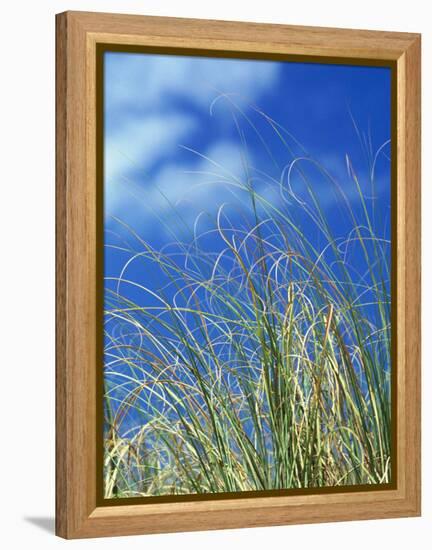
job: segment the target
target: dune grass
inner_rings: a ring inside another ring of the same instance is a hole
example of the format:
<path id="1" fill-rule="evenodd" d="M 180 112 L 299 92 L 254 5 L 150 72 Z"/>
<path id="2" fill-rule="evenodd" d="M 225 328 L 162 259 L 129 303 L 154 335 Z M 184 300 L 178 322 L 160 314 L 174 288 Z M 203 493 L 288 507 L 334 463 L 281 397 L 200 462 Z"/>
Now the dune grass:
<path id="1" fill-rule="evenodd" d="M 290 160 L 276 181 L 248 170 L 244 178 L 219 176 L 240 195 L 250 214 L 241 224 L 228 205 L 221 205 L 213 222 L 187 242 L 176 241 L 159 251 L 119 220 L 118 224 L 134 238 L 134 247 L 123 246 L 131 255 L 113 286 L 106 290 L 105 383 L 105 494 L 107 498 L 244 491 L 386 483 L 391 480 L 390 301 L 390 242 L 377 233 L 374 206 L 347 158 L 350 193 L 316 162 L 306 158 Z M 336 195 L 349 229 L 336 236 L 321 197 L 303 166 L 312 165 Z M 146 287 L 145 274 L 149 269 L 160 274 L 161 287 L 157 293 Z M 128 280 L 128 268 L 133 261 L 142 264 L 143 280 Z M 127 286 L 139 289 L 143 296 L 142 304 L 128 297 Z M 210 252 L 205 248 L 208 237 L 218 241 L 218 249 Z M 283 131 L 274 124 L 273 128 L 283 141 Z"/>

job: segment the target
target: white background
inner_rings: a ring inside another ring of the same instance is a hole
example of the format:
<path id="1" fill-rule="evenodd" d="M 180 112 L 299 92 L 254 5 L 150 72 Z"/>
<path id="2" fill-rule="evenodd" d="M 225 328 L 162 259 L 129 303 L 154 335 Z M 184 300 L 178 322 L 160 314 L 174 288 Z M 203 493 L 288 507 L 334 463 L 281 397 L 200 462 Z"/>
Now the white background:
<path id="1" fill-rule="evenodd" d="M 209 2 L 201 0 L 33 1 L 11 0 L 2 4 L 0 42 L 0 159 L 0 343 L 1 358 L 0 439 L 0 539 L 3 548 L 57 548 L 64 545 L 76 548 L 124 548 L 177 549 L 261 547 L 350 549 L 401 548 L 430 548 L 432 536 L 432 460 L 431 331 L 432 327 L 431 308 L 432 249 L 429 242 L 432 232 L 432 194 L 429 182 L 431 178 L 432 21 L 426 0 L 392 1 L 364 0 L 353 2 L 346 0 L 269 0 L 253 2 L 249 0 L 220 0 Z M 423 34 L 423 362 L 423 518 L 284 527 L 66 542 L 53 536 L 54 490 L 54 14 L 68 9 L 310 25 L 419 32 Z"/>

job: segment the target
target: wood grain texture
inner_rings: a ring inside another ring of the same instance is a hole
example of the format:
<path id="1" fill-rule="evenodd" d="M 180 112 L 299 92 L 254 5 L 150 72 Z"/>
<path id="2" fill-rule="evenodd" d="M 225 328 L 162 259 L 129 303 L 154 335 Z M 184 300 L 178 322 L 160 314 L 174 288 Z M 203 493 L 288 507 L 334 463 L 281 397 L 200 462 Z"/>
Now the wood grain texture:
<path id="1" fill-rule="evenodd" d="M 95 368 L 95 331 L 95 183 L 88 173 L 92 149 L 86 150 L 91 133 L 89 126 L 95 123 L 87 119 L 87 112 L 90 108 L 91 84 L 95 77 L 88 79 L 86 37 L 81 27 L 73 18 L 57 15 L 57 179 L 56 185 L 57 203 L 57 294 L 58 298 L 57 321 L 57 332 L 60 336 L 57 342 L 57 431 L 57 475 L 56 530 L 59 535 L 69 537 L 78 532 L 95 507 Z"/>
<path id="2" fill-rule="evenodd" d="M 57 38 L 56 51 L 56 532 L 62 534 L 67 532 L 67 466 L 67 458 L 69 450 L 65 436 L 67 432 L 66 421 L 66 410 L 67 403 L 66 390 L 67 386 L 66 375 L 67 371 L 66 350 L 66 257 L 67 253 L 66 238 L 66 199 L 65 190 L 67 159 L 66 152 L 66 136 L 67 118 L 66 91 L 67 87 L 66 78 L 66 19 L 62 17 L 56 19 L 56 34 Z"/>
<path id="3" fill-rule="evenodd" d="M 108 36 L 112 40 L 127 43 L 155 42 L 162 41 L 165 45 L 191 47 L 203 47 L 199 45 L 207 41 L 209 48 L 239 51 L 255 51 L 272 53 L 277 52 L 312 55 L 320 55 L 385 59 L 397 60 L 416 37 L 415 34 L 329 28 L 267 24 L 160 17 L 81 12 L 68 12 L 69 16 L 79 23 L 84 31 Z"/>
<path id="4" fill-rule="evenodd" d="M 56 95 L 57 99 L 56 206 L 56 430 L 56 531 L 59 536 L 71 538 L 304 523 L 420 515 L 420 36 L 415 34 L 302 27 L 74 12 L 57 15 Z M 396 490 L 332 494 L 103 507 L 96 505 L 96 276 L 96 44 L 109 43 L 314 56 L 346 58 L 347 63 L 356 59 L 397 61 L 397 93 L 398 115 L 397 142 L 397 304 L 397 413 L 398 485 Z"/>
<path id="5" fill-rule="evenodd" d="M 420 514 L 421 502 L 421 372 L 420 366 L 421 356 L 421 42 L 420 38 L 411 44 L 404 55 L 405 71 L 405 134 L 403 139 L 405 150 L 405 215 L 404 224 L 406 229 L 405 254 L 402 260 L 405 267 L 405 310 L 399 317 L 400 323 L 405 322 L 405 342 L 406 364 L 405 396 L 406 402 L 405 418 L 407 426 L 405 441 L 405 455 L 402 459 L 406 466 L 406 482 L 407 498 Z"/>

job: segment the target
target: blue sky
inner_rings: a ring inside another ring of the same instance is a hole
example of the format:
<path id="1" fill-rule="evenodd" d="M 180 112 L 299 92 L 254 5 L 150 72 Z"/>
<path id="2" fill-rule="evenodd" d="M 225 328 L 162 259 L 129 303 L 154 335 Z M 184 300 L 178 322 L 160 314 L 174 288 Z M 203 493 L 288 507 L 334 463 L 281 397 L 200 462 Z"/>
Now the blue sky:
<path id="1" fill-rule="evenodd" d="M 251 104 L 256 105 L 276 121 L 285 126 L 313 157 L 338 174 L 344 169 L 344 155 L 349 154 L 355 164 L 364 161 L 350 112 L 363 133 L 370 133 L 374 151 L 390 137 L 390 70 L 382 68 L 244 60 L 119 53 L 105 53 L 105 187 L 107 216 L 119 214 L 123 206 L 131 213 L 130 186 L 139 186 L 154 200 L 156 208 L 163 210 L 163 202 L 154 192 L 157 186 L 169 192 L 170 199 L 179 200 L 190 185 L 190 177 L 183 175 L 188 171 L 208 167 L 208 163 L 180 146 L 189 147 L 219 163 L 236 174 L 239 169 L 239 140 L 229 106 L 229 100 L 222 97 L 212 104 L 221 94 L 231 94 L 230 99 L 244 108 Z M 252 146 L 252 161 L 263 152 Z M 265 168 L 272 169 L 269 159 L 260 159 Z M 282 164 L 288 160 L 286 156 L 278 158 Z M 271 147 L 278 141 L 272 135 Z"/>
<path id="2" fill-rule="evenodd" d="M 245 180 L 245 163 L 254 174 L 256 188 L 273 201 L 281 201 L 276 184 L 296 157 L 313 159 L 334 177 L 349 196 L 357 196 L 346 165 L 348 156 L 367 197 L 374 197 L 384 231 L 388 231 L 390 207 L 390 145 L 383 145 L 390 139 L 390 72 L 388 68 L 180 56 L 115 52 L 106 52 L 104 92 L 105 116 L 104 155 L 104 182 L 106 243 L 117 243 L 126 236 L 116 218 L 130 225 L 144 239 L 157 248 L 166 245 L 174 239 L 190 240 L 193 231 L 203 231 L 211 225 L 221 204 L 236 206 L 244 205 L 244 196 L 228 182 Z M 299 159 L 298 164 L 314 181 L 315 188 L 336 232 L 343 233 L 345 229 L 337 197 L 328 181 L 311 162 Z M 117 276 L 126 259 L 119 251 L 107 249 L 105 265 L 107 276 Z M 260 112 L 264 113 L 287 131 L 284 145 Z M 383 144 L 374 167 L 375 188 L 371 189 L 370 176 L 373 157 Z M 302 195 L 302 184 L 292 172 L 293 186 Z"/>

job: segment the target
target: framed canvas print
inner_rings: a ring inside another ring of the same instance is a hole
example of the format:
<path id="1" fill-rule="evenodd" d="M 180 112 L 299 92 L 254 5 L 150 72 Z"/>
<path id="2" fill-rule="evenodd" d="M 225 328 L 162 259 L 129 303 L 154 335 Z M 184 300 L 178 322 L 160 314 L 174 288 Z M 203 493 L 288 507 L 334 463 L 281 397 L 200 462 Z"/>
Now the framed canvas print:
<path id="1" fill-rule="evenodd" d="M 57 534 L 70 538 L 409 516 L 420 514 L 420 36 L 413 34 L 73 12 L 57 15 Z"/>

